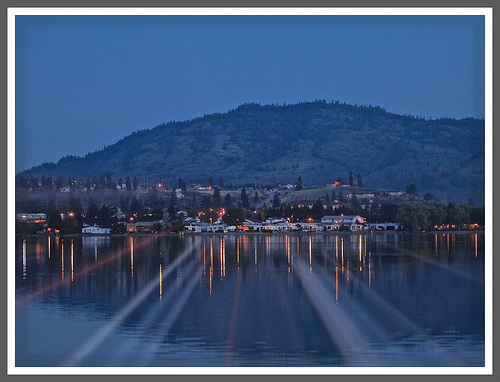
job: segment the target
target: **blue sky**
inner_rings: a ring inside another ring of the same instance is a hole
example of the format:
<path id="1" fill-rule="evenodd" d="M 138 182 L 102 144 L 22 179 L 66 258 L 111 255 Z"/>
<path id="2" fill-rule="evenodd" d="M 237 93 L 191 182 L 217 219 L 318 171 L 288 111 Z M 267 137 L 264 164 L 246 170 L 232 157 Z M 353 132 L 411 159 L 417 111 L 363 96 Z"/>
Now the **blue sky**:
<path id="1" fill-rule="evenodd" d="M 139 129 L 151 128 L 163 122 L 188 119 L 214 112 L 224 112 L 246 102 L 275 103 L 293 103 L 318 99 L 333 100 L 355 104 L 379 105 L 391 112 L 429 117 L 484 117 L 484 16 L 16 16 L 16 172 L 49 161 L 55 162 L 65 155 L 84 155 L 110 144 Z"/>

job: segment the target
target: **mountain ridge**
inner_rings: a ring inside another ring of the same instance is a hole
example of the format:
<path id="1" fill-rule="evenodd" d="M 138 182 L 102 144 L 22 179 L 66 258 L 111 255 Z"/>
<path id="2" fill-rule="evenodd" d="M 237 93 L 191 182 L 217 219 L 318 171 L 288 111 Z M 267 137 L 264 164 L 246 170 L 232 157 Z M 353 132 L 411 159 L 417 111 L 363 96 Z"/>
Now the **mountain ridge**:
<path id="1" fill-rule="evenodd" d="M 484 202 L 484 120 L 472 118 L 454 119 L 450 118 L 430 119 L 390 113 L 378 106 L 358 106 L 338 102 L 315 101 L 288 105 L 262 105 L 255 103 L 244 104 L 225 113 L 215 113 L 180 122 L 173 121 L 135 132 L 106 147 L 81 157 L 67 156 L 54 163 L 46 163 L 21 172 L 32 176 L 51 175 L 69 175 L 83 178 L 95 176 L 132 177 L 144 178 L 161 177 L 175 182 L 180 177 L 191 183 L 206 183 L 209 177 L 223 178 L 226 184 L 265 183 L 294 183 L 300 175 L 305 184 L 323 186 L 340 178 L 347 180 L 348 171 L 362 175 L 364 184 L 375 187 L 402 190 L 410 183 L 416 184 L 420 193 L 433 193 L 445 201 L 465 201 Z"/>

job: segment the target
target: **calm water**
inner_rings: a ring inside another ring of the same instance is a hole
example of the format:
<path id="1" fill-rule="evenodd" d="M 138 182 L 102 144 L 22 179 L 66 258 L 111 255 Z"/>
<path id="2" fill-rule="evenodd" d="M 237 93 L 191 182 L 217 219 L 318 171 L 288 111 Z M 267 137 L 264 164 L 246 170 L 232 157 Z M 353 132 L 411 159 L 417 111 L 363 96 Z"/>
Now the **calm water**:
<path id="1" fill-rule="evenodd" d="M 16 238 L 16 366 L 484 366 L 484 234 L 325 234 L 257 235 L 185 235 L 181 237 L 145 236 Z"/>

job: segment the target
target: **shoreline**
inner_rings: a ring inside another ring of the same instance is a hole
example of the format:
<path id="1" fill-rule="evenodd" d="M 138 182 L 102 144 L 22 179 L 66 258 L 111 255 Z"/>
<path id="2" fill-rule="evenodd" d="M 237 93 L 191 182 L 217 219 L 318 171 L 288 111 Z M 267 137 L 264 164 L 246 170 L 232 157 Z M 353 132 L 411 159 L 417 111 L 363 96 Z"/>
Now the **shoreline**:
<path id="1" fill-rule="evenodd" d="M 201 235 L 205 236 L 214 235 L 231 235 L 229 236 L 244 235 L 302 235 L 310 234 L 317 235 L 370 235 L 405 234 L 410 235 L 421 234 L 475 234 L 480 233 L 484 234 L 486 230 L 447 230 L 425 231 L 386 230 L 380 231 L 330 231 L 308 232 L 293 231 L 287 232 L 215 232 L 188 232 L 166 233 L 147 233 L 143 234 L 135 233 L 97 234 L 85 234 L 81 233 L 75 234 L 48 234 L 44 233 L 40 234 L 28 234 L 30 235 L 17 234 L 14 236 L 25 237 L 151 237 L 155 236 L 160 237 L 179 237 L 195 235 Z"/>

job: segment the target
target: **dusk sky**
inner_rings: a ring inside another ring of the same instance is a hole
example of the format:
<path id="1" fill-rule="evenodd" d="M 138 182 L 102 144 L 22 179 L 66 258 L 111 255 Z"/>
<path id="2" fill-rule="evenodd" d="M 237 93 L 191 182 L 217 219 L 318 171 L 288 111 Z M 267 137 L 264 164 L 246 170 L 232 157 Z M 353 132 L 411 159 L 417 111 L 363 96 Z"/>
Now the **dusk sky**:
<path id="1" fill-rule="evenodd" d="M 333 100 L 354 104 L 379 105 L 391 112 L 429 117 L 484 117 L 484 16 L 114 16 L 16 16 L 16 172 L 45 162 L 58 160 L 68 154 L 81 156 L 111 144 L 135 131 L 173 120 L 184 120 L 215 112 L 224 112 L 246 102 L 275 103 L 294 103 L 318 99 Z"/>

